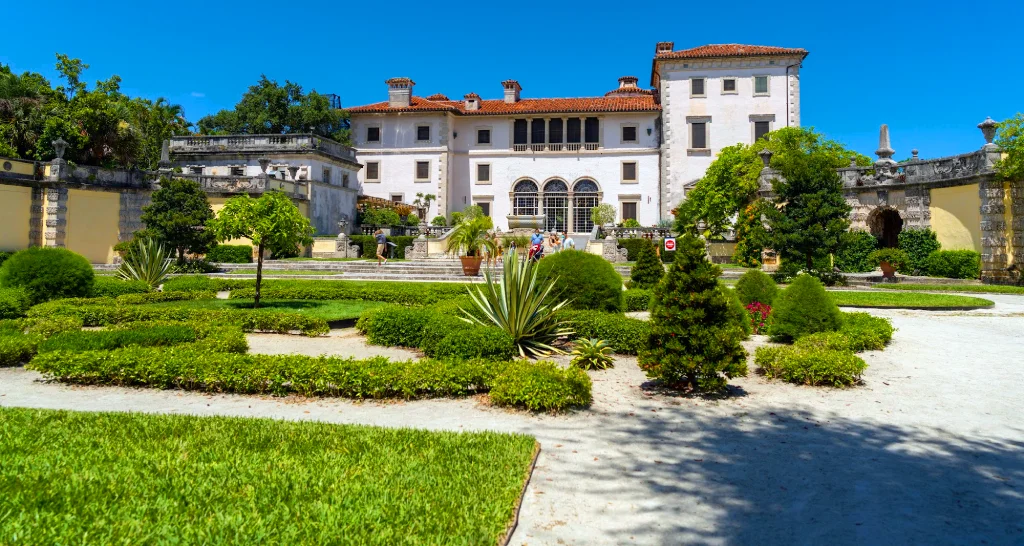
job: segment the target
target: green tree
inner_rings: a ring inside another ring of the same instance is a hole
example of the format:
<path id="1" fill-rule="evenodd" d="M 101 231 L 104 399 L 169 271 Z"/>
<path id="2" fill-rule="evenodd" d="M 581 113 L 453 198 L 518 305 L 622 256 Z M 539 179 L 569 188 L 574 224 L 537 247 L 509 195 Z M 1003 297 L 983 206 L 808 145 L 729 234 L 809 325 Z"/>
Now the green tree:
<path id="1" fill-rule="evenodd" d="M 591 209 L 591 220 L 595 225 L 602 226 L 612 224 L 615 220 L 616 210 L 614 206 L 607 203 L 603 203 Z"/>
<path id="2" fill-rule="evenodd" d="M 310 133 L 329 138 L 345 144 L 349 143 L 349 117 L 346 111 L 332 108 L 328 97 L 313 91 L 305 94 L 301 86 L 286 80 L 283 86 L 261 74 L 260 80 L 246 91 L 233 110 L 222 110 L 199 120 L 198 126 L 202 134 L 269 134 Z"/>
<path id="3" fill-rule="evenodd" d="M 772 247 L 785 260 L 803 264 L 808 272 L 815 272 L 814 263 L 816 258 L 826 257 L 838 251 L 842 236 L 850 226 L 849 215 L 851 208 L 844 198 L 841 178 L 834 168 L 833 158 L 828 154 L 817 150 L 800 154 L 789 154 L 780 161 L 779 169 L 782 178 L 773 179 L 772 184 L 775 195 L 775 206 L 764 207 L 770 232 L 769 236 Z M 816 272 L 820 276 L 826 272 Z"/>
<path id="4" fill-rule="evenodd" d="M 1024 180 L 1024 114 L 1018 112 L 1015 116 L 999 123 L 995 142 L 1005 155 L 997 164 L 997 169 L 1004 178 L 1016 181 Z"/>
<path id="5" fill-rule="evenodd" d="M 169 247 L 175 249 L 178 264 L 184 264 L 186 252 L 194 254 L 205 254 L 216 241 L 216 235 L 205 226 L 215 216 L 206 196 L 198 182 L 191 180 L 161 178 L 159 189 L 153 193 L 150 204 L 144 207 L 141 218 L 150 234 Z"/>
<path id="6" fill-rule="evenodd" d="M 706 226 L 705 236 L 719 235 L 729 228 L 733 218 L 756 199 L 759 186 L 758 178 L 763 166 L 759 153 L 766 148 L 773 153 L 771 164 L 776 169 L 788 161 L 788 157 L 812 153 L 827 157 L 831 169 L 850 166 L 851 159 L 861 166 L 871 165 L 870 158 L 846 148 L 838 142 L 828 139 L 811 128 L 786 127 L 770 132 L 752 145 L 739 144 L 723 148 L 693 189 L 687 193 L 685 200 L 676 209 L 675 230 L 680 233 L 697 233 L 696 226 L 702 220 Z"/>
<path id="7" fill-rule="evenodd" d="M 757 267 L 761 265 L 762 252 L 767 242 L 767 234 L 762 219 L 763 211 L 766 201 L 762 199 L 756 199 L 745 207 L 738 215 L 736 225 L 736 244 L 733 256 L 733 262 L 739 265 L 747 267 Z"/>
<path id="8" fill-rule="evenodd" d="M 262 271 L 265 249 L 282 249 L 304 245 L 311 245 L 314 229 L 307 218 L 303 216 L 296 205 L 284 193 L 277 191 L 269 191 L 255 199 L 245 195 L 228 199 L 224 207 L 208 225 L 220 242 L 240 238 L 249 238 L 257 248 L 257 269 L 254 307 L 259 307 L 261 293 Z"/>
<path id="9" fill-rule="evenodd" d="M 674 261 L 665 278 L 655 288 L 651 316 L 651 329 L 646 348 L 641 350 L 638 357 L 640 366 L 650 377 L 659 379 L 671 387 L 706 392 L 719 392 L 725 390 L 727 379 L 747 375 L 746 354 L 739 341 L 745 336 L 730 307 L 730 300 L 718 281 L 721 269 L 707 261 L 704 242 L 693 235 L 685 235 L 679 239 Z"/>
<path id="10" fill-rule="evenodd" d="M 665 272 L 664 267 L 660 259 L 656 254 L 654 243 L 648 240 L 644 240 L 637 256 L 636 264 L 632 267 L 630 278 L 632 288 L 652 288 L 661 280 Z"/>

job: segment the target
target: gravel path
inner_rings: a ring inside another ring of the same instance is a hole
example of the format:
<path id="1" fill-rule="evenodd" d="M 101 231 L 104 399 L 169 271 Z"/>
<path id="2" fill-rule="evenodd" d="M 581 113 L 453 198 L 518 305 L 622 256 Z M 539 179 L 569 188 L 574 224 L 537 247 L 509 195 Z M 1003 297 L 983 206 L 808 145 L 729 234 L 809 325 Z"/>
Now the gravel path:
<path id="1" fill-rule="evenodd" d="M 899 330 L 887 351 L 864 354 L 869 364 L 864 386 L 845 390 L 810 388 L 770 382 L 754 376 L 735 381 L 734 397 L 718 400 L 667 396 L 649 391 L 634 358 L 620 358 L 615 369 L 593 373 L 595 403 L 590 410 L 559 416 L 509 412 L 488 407 L 481 399 L 377 403 L 356 403 L 340 400 L 205 395 L 172 391 L 71 387 L 39 382 L 37 374 L 19 369 L 0 369 L 0 405 L 56 408 L 254 416 L 437 429 L 514 431 L 536 435 L 543 449 L 525 499 L 513 544 L 979 544 L 1024 544 L 1024 425 L 1020 420 L 1024 393 L 1024 342 L 1024 296 L 984 295 L 998 303 L 995 309 L 952 314 L 922 311 L 879 311 L 874 314 L 891 317 Z M 365 347 L 348 332 L 336 332 L 333 337 L 313 340 L 287 336 L 249 336 L 254 352 L 281 352 L 408 355 L 404 350 Z"/>

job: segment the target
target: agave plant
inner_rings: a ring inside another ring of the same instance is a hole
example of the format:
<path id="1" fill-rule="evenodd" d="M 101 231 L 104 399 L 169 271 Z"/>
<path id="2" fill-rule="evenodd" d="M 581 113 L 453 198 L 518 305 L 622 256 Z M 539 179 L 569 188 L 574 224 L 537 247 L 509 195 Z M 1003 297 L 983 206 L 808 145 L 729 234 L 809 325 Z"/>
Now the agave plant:
<path id="1" fill-rule="evenodd" d="M 580 339 L 575 342 L 575 347 L 571 354 L 574 356 L 571 365 L 587 370 L 606 369 L 613 366 L 613 359 L 611 356 L 612 348 L 607 341 L 595 339 Z"/>
<path id="2" fill-rule="evenodd" d="M 554 353 L 565 354 L 552 345 L 557 338 L 570 335 L 572 331 L 565 327 L 565 322 L 557 318 L 556 314 L 567 302 L 563 301 L 552 306 L 545 303 L 554 285 L 554 279 L 539 281 L 534 263 L 526 260 L 519 260 L 513 250 L 504 261 L 501 282 L 494 282 L 490 271 L 485 271 L 485 282 L 482 287 L 469 291 L 473 302 L 486 319 L 480 319 L 462 308 L 465 321 L 486 326 L 495 325 L 509 334 L 515 340 L 521 356 L 540 357 Z"/>
<path id="3" fill-rule="evenodd" d="M 139 280 L 147 283 L 151 288 L 155 288 L 164 282 L 170 271 L 173 259 L 169 255 L 162 244 L 151 238 L 139 239 L 125 255 L 120 267 L 117 271 L 117 276 L 124 280 Z"/>

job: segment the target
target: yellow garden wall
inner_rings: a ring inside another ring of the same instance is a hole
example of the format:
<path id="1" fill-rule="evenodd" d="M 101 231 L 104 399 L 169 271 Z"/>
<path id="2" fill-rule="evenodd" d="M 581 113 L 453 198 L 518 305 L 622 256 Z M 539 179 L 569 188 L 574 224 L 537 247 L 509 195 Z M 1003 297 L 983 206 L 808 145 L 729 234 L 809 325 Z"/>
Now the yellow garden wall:
<path id="1" fill-rule="evenodd" d="M 11 185 L 0 185 L 0 251 L 13 251 L 25 249 L 29 246 L 29 226 L 31 210 L 31 188 Z"/>
<path id="2" fill-rule="evenodd" d="M 981 221 L 979 185 L 968 185 L 934 189 L 930 190 L 930 224 L 943 250 L 973 250 L 981 252 Z"/>
<path id="3" fill-rule="evenodd" d="M 120 193 L 113 192 L 70 189 L 68 193 L 67 212 L 67 224 L 65 230 L 65 247 L 84 256 L 92 263 L 112 263 L 114 255 L 113 246 L 118 243 L 120 212 Z"/>

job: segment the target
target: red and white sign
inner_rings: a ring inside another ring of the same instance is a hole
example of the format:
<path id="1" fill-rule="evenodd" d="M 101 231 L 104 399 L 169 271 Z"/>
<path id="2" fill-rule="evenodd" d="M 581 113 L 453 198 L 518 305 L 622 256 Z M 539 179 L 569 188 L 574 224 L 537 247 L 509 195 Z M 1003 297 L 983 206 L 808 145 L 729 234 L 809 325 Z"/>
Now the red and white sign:
<path id="1" fill-rule="evenodd" d="M 664 247 L 666 251 L 676 251 L 676 242 L 675 238 L 664 238 Z"/>

